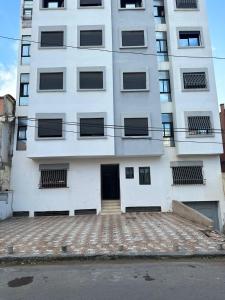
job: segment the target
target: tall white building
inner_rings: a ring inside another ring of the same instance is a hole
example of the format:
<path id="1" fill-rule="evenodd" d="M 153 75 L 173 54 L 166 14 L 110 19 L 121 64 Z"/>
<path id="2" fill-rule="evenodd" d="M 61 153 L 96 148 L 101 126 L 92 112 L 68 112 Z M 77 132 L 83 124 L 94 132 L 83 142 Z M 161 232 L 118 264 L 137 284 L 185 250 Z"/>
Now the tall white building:
<path id="1" fill-rule="evenodd" d="M 21 4 L 22 19 L 21 24 L 21 51 L 19 55 L 17 101 L 17 136 L 14 149 L 12 184 L 14 195 L 13 211 L 15 215 L 22 214 L 31 216 L 59 213 L 72 215 L 83 213 L 103 213 L 108 206 L 119 207 L 121 212 L 146 210 L 167 212 L 171 210 L 172 200 L 183 202 L 214 218 L 217 227 L 224 225 L 224 204 L 219 155 L 222 151 L 221 137 L 215 129 L 220 128 L 215 81 L 205 2 L 201 0 L 23 0 Z"/>

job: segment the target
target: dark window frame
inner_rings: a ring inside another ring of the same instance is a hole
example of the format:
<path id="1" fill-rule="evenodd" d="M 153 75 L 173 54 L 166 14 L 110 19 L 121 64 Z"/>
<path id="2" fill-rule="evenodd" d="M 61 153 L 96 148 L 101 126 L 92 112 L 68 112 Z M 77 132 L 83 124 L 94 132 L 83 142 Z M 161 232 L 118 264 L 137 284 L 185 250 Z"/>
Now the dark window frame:
<path id="1" fill-rule="evenodd" d="M 146 138 L 150 137 L 149 123 L 149 119 L 146 115 L 146 117 L 142 116 L 144 117 L 124 117 L 124 137 L 127 138 L 131 137 L 142 138 Z M 126 122 L 128 119 L 131 123 L 131 120 L 145 120 L 145 123 L 147 120 L 147 127 L 133 126 L 127 125 Z M 132 129 L 137 131 L 133 133 L 129 133 L 133 130 Z"/>
<path id="2" fill-rule="evenodd" d="M 179 41 L 178 39 L 179 47 L 182 48 L 190 48 L 192 47 L 197 48 L 202 46 L 201 30 L 191 30 L 189 31 L 179 30 L 178 37 Z M 196 33 L 197 38 L 194 39 L 197 39 L 197 43 L 196 45 L 192 45 L 191 40 L 194 38 L 190 36 L 195 34 L 193 33 Z M 181 41 L 185 41 L 183 40 L 187 41 L 186 45 L 183 45 L 182 46 Z M 182 38 L 182 34 L 184 37 L 186 34 L 186 38 Z"/>
<path id="3" fill-rule="evenodd" d="M 64 42 L 65 38 L 65 30 L 41 30 L 40 33 L 40 44 L 39 44 L 41 49 L 58 48 L 65 48 Z M 45 44 L 44 41 L 44 35 L 49 35 L 51 34 L 63 34 L 60 37 L 60 41 L 55 42 L 55 44 Z"/>
<path id="4" fill-rule="evenodd" d="M 64 133 L 63 126 L 64 122 L 63 118 L 49 118 L 40 117 L 37 121 L 37 138 L 40 139 L 61 139 L 64 137 Z M 46 127 L 42 128 L 42 134 L 40 130 L 41 128 L 39 127 L 44 126 L 40 124 L 41 122 L 46 123 L 50 122 L 49 123 L 49 127 L 47 127 L 48 125 L 45 124 Z M 49 129 L 50 132 L 55 131 L 55 133 L 54 134 L 48 133 L 44 133 Z M 56 124 L 57 122 L 58 120 L 58 124 Z M 52 122 L 54 124 L 50 124 Z"/>
<path id="5" fill-rule="evenodd" d="M 56 92 L 65 91 L 65 71 L 63 70 L 47 71 L 48 70 L 44 71 L 39 71 L 38 78 L 38 91 L 41 92 L 52 92 L 50 91 Z M 57 74 L 61 74 L 62 76 L 61 78 L 57 78 L 61 80 L 60 85 L 61 86 L 57 88 L 53 87 L 55 88 L 41 88 L 41 84 L 44 82 L 46 83 L 46 79 L 45 77 L 45 81 L 43 78 L 40 78 L 45 75 L 46 76 L 47 74 L 50 75 Z"/>
<path id="6" fill-rule="evenodd" d="M 95 29 L 81 29 L 83 28 L 79 29 L 79 47 L 85 48 L 86 47 L 104 47 L 104 30 L 103 28 Z M 100 39 L 99 39 L 99 36 L 98 38 L 100 41 L 101 39 L 101 43 L 96 43 L 94 44 L 93 42 L 89 44 L 84 44 L 82 41 L 82 35 L 84 32 L 95 33 L 101 33 L 101 35 Z"/>
<path id="7" fill-rule="evenodd" d="M 65 4 L 66 0 L 41 0 L 41 8 L 44 9 L 64 9 L 66 4 L 66 2 Z M 57 7 L 52 8 L 47 5 L 47 4 L 51 3 L 55 3 L 53 2 L 58 2 L 59 6 Z M 63 5 L 61 6 L 60 7 L 60 3 L 61 1 Z M 46 1 L 46 6 L 45 4 Z"/>
<path id="8" fill-rule="evenodd" d="M 119 9 L 138 9 L 136 10 L 140 9 L 144 9 L 145 7 L 145 0 L 119 0 Z M 135 7 L 126 7 L 126 5 L 130 5 L 128 4 L 135 4 Z M 126 3 L 126 2 L 130 2 L 131 3 Z"/>
<path id="9" fill-rule="evenodd" d="M 139 167 L 139 185 L 151 185 L 151 171 L 150 167 Z M 140 173 L 143 172 L 143 174 Z"/>
<path id="10" fill-rule="evenodd" d="M 146 30 L 144 29 L 133 29 L 129 30 L 125 29 L 122 29 L 121 32 L 121 45 L 119 45 L 123 48 L 143 48 L 147 47 L 146 38 L 147 40 Z M 130 40 L 128 44 L 124 44 L 124 39 L 127 39 L 127 35 L 125 38 L 124 34 L 128 33 L 128 35 L 130 34 L 129 38 L 133 39 L 131 37 L 133 33 L 141 33 L 139 32 L 143 33 L 141 35 L 141 40 L 143 37 L 143 43 L 141 44 L 130 44 L 129 46 Z"/>
<path id="11" fill-rule="evenodd" d="M 40 179 L 39 188 L 42 189 L 64 188 L 68 188 L 68 170 L 66 169 L 46 169 L 44 170 L 40 170 Z M 46 182 L 43 181 L 46 179 Z M 51 174 L 51 179 L 50 177 Z M 46 178 L 47 176 L 47 180 Z"/>
<path id="12" fill-rule="evenodd" d="M 125 178 L 128 179 L 134 179 L 134 167 L 125 167 Z"/>
<path id="13" fill-rule="evenodd" d="M 105 118 L 103 117 L 86 117 L 84 116 L 79 118 L 79 138 L 85 139 L 86 138 L 102 138 L 106 137 L 105 130 Z M 90 123 L 95 120 L 96 122 L 97 120 L 101 123 L 98 124 Z M 95 130 L 97 127 L 97 132 L 93 132 L 94 128 Z M 90 131 L 88 132 L 87 128 L 90 128 Z M 84 126 L 83 130 L 82 127 L 82 126 Z M 87 131 L 86 133 L 83 131 Z"/>
<path id="14" fill-rule="evenodd" d="M 82 4 L 82 2 L 81 4 L 82 0 L 78 0 L 79 2 L 78 7 L 81 8 L 97 8 L 95 7 L 100 8 L 102 8 L 104 4 L 104 0 L 96 0 L 96 4 L 90 2 L 95 2 L 92 0 L 93 1 L 89 0 L 90 1 L 89 5 L 88 3 L 86 4 Z M 83 0 L 85 3 L 85 1 L 88 2 L 88 0 Z M 101 4 L 98 3 L 101 2 Z"/>

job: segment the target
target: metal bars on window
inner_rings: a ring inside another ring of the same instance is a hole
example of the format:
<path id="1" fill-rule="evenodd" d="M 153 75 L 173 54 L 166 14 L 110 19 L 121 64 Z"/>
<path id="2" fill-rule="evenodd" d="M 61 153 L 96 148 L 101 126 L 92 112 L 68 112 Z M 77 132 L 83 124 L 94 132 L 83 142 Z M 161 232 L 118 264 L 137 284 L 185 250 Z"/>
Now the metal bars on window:
<path id="1" fill-rule="evenodd" d="M 41 188 L 63 188 L 67 187 L 67 170 L 63 170 L 41 170 L 40 187 Z"/>
<path id="2" fill-rule="evenodd" d="M 193 135 L 211 135 L 213 132 L 211 124 L 210 116 L 189 116 L 187 120 L 188 120 L 188 134 L 192 136 Z"/>
<path id="3" fill-rule="evenodd" d="M 204 184 L 203 171 L 203 170 L 202 166 L 179 166 L 177 167 L 172 167 L 173 183 L 175 185 L 195 185 L 193 184 L 199 185 Z"/>
<path id="4" fill-rule="evenodd" d="M 192 72 L 188 73 L 184 72 L 183 75 L 184 89 L 207 89 L 207 84 L 206 73 L 204 72 Z"/>
<path id="5" fill-rule="evenodd" d="M 176 0 L 176 8 L 181 9 L 197 9 L 198 7 L 198 0 Z"/>

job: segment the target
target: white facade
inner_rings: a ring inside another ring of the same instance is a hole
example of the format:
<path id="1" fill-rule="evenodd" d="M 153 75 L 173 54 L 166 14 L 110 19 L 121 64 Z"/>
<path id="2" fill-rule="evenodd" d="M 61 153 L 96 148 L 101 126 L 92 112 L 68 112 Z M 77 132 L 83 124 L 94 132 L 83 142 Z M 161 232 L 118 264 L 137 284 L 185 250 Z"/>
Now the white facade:
<path id="1" fill-rule="evenodd" d="M 15 141 L 12 174 L 12 188 L 14 192 L 13 212 L 28 212 L 31 217 L 37 212 L 66 211 L 72 216 L 76 210 L 96 210 L 97 214 L 101 212 L 102 199 L 101 165 L 119 165 L 120 199 L 122 213 L 131 207 L 159 207 L 163 211 L 171 211 L 173 199 L 183 202 L 217 202 L 220 227 L 224 224 L 224 202 L 219 155 L 222 151 L 221 136 L 217 134 L 203 136 L 187 136 L 187 125 L 185 118 L 191 112 L 201 115 L 207 112 L 211 117 L 212 128 L 220 129 L 213 64 L 212 59 L 188 58 L 184 56 L 212 56 L 204 0 L 197 1 L 199 5 L 197 10 L 176 10 L 176 2 L 171 0 L 165 1 L 166 24 L 156 24 L 155 32 L 167 32 L 168 51 L 170 55 L 169 60 L 158 63 L 158 69 L 170 72 L 171 93 L 172 101 L 160 102 L 160 90 L 156 90 L 154 81 L 158 75 L 149 70 L 150 90 L 146 97 L 155 98 L 161 108 L 161 113 L 173 113 L 174 127 L 183 129 L 175 131 L 175 147 L 162 147 L 163 134 L 157 139 L 152 138 L 150 148 L 144 138 L 124 137 L 122 128 L 114 130 L 114 126 L 105 126 L 104 137 L 80 138 L 78 125 L 80 116 L 97 118 L 104 114 L 105 125 L 119 125 L 115 121 L 123 118 L 124 111 L 118 118 L 118 108 L 123 106 L 116 105 L 118 89 L 115 79 L 117 70 L 123 71 L 122 59 L 115 58 L 112 50 L 120 52 L 115 45 L 115 20 L 118 9 L 119 14 L 127 13 L 125 18 L 133 17 L 133 9 L 124 11 L 113 5 L 110 0 L 105 0 L 103 8 L 79 8 L 75 0 L 66 0 L 64 9 L 40 9 L 42 1 L 33 1 L 33 8 L 31 27 L 25 28 L 21 25 L 21 35 L 30 35 L 32 41 L 40 41 L 40 28 L 65 28 L 65 44 L 73 47 L 65 47 L 61 49 L 41 49 L 39 44 L 31 42 L 31 54 L 30 63 L 25 65 L 19 56 L 19 73 L 30 73 L 28 106 L 19 105 L 18 101 L 17 117 L 28 117 L 26 151 L 19 151 Z M 200 184 L 176 185 L 173 181 L 171 162 L 198 162 L 203 164 L 204 181 Z M 61 114 L 65 115 L 63 139 L 37 139 L 37 115 Z M 68 164 L 67 177 L 67 188 L 40 188 L 40 165 L 55 165 Z M 54 70 L 54 68 L 63 68 L 66 72 L 64 91 L 56 92 L 38 92 L 38 71 L 43 70 Z M 105 88 L 99 91 L 80 91 L 78 87 L 78 70 L 100 68 L 104 70 Z M 102 48 L 82 49 L 78 47 L 78 29 L 83 26 L 101 26 L 104 30 L 104 44 Z M 155 123 L 159 118 L 157 106 L 149 106 L 151 111 L 146 111 L 143 92 L 124 95 L 119 101 L 130 101 L 129 114 L 134 118 L 145 111 Z M 200 71 L 205 69 L 208 76 L 208 85 L 206 90 L 196 91 L 184 91 L 182 84 L 182 70 Z M 201 31 L 202 46 L 182 49 L 178 47 L 178 31 Z M 140 185 L 139 167 L 150 167 L 150 184 Z M 146 1 L 144 8 L 152 13 L 148 17 L 153 19 L 153 8 L 157 1 Z M 134 177 L 128 180 L 124 174 L 127 167 L 133 167 Z M 127 144 L 120 147 L 119 156 L 116 151 L 118 139 L 125 139 Z M 137 72 L 138 60 L 142 61 L 142 56 L 133 54 L 135 61 L 134 72 Z M 148 40 L 155 52 L 155 60 L 157 61 L 157 49 L 152 40 Z M 20 75 L 18 76 L 18 100 L 21 95 Z M 134 47 L 126 51 L 139 52 L 145 51 Z M 138 18 L 142 19 L 142 9 L 138 9 Z M 156 125 L 148 123 L 151 130 Z M 161 148 L 151 152 L 151 147 Z M 132 71 L 132 60 L 128 69 Z M 22 9 L 28 4 L 22 2 Z M 134 103 L 137 98 L 136 110 Z"/>

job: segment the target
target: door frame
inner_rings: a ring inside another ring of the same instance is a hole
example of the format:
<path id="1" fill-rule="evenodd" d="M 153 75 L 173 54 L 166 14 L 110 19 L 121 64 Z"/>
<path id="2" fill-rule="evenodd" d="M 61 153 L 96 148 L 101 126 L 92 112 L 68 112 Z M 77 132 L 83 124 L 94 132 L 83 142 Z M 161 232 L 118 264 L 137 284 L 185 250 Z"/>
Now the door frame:
<path id="1" fill-rule="evenodd" d="M 101 203 L 104 199 L 103 198 L 103 191 L 102 178 L 103 180 L 102 173 L 102 166 L 117 166 L 118 168 L 118 175 L 119 191 L 119 196 L 118 200 L 120 200 L 121 196 L 121 190 L 120 186 L 121 188 L 120 175 L 120 164 L 118 163 L 108 163 L 104 164 L 100 164 L 100 181 L 101 197 Z"/>

